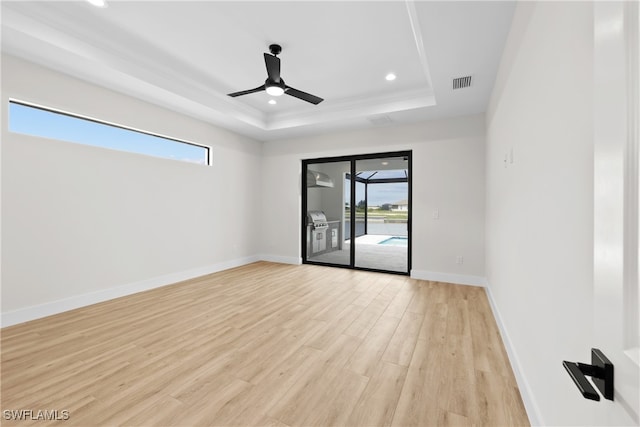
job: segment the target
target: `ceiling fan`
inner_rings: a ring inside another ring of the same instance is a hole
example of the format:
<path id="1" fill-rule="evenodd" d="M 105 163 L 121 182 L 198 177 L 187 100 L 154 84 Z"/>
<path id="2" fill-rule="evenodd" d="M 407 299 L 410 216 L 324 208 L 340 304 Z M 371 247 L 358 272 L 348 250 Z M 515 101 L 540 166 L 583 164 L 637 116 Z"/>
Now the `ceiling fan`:
<path id="1" fill-rule="evenodd" d="M 257 92 L 264 91 L 273 96 L 278 96 L 286 94 L 316 105 L 323 101 L 323 99 L 314 95 L 298 90 L 285 84 L 284 80 L 280 76 L 280 59 L 276 56 L 282 52 L 281 46 L 277 44 L 273 44 L 269 46 L 271 54 L 264 53 L 264 57 L 268 76 L 264 84 L 256 88 L 248 90 L 231 93 L 227 96 L 235 97 L 249 94 Z"/>

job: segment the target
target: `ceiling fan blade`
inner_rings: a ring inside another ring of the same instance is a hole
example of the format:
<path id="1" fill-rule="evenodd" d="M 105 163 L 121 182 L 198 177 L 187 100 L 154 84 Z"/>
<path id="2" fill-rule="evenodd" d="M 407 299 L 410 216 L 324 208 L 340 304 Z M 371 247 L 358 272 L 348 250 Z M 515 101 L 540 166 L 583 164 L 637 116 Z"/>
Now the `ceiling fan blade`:
<path id="1" fill-rule="evenodd" d="M 286 94 L 300 99 L 311 103 L 316 105 L 323 101 L 323 99 L 314 95 L 298 90 L 289 86 L 287 86 L 285 90 Z"/>
<path id="2" fill-rule="evenodd" d="M 264 57 L 267 71 L 269 79 L 277 83 L 281 82 L 280 81 L 280 59 L 276 56 L 264 53 Z"/>
<path id="3" fill-rule="evenodd" d="M 228 94 L 228 96 L 235 97 L 249 94 L 265 90 L 265 85 L 262 85 L 262 86 L 252 89 Z"/>

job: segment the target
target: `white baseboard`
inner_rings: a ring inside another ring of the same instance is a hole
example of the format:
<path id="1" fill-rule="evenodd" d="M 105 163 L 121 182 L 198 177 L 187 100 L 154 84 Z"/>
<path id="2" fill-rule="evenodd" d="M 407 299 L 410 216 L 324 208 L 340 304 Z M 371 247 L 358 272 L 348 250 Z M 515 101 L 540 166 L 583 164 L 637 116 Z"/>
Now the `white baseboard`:
<path id="1" fill-rule="evenodd" d="M 264 254 L 260 256 L 260 260 L 270 262 L 287 264 L 298 265 L 302 264 L 300 257 L 287 257 L 285 256 L 271 255 Z"/>
<path id="2" fill-rule="evenodd" d="M 1 322 L 2 327 L 5 327 L 37 319 L 94 304 L 148 290 L 172 284 L 182 281 L 260 261 L 261 257 L 257 256 L 252 256 L 233 260 L 226 261 L 212 265 L 169 274 L 157 277 L 85 294 L 70 297 L 46 303 L 2 313 Z"/>
<path id="3" fill-rule="evenodd" d="M 435 281 L 449 283 L 465 285 L 486 287 L 487 281 L 485 277 L 479 276 L 456 274 L 436 272 L 412 269 L 411 272 L 410 277 L 415 279 Z"/>
<path id="4" fill-rule="evenodd" d="M 505 326 L 492 294 L 489 285 L 484 288 L 497 324 L 517 382 L 531 426 L 540 426 L 545 425 L 538 406 L 535 399 L 528 381 L 525 375 L 518 357 Z"/>

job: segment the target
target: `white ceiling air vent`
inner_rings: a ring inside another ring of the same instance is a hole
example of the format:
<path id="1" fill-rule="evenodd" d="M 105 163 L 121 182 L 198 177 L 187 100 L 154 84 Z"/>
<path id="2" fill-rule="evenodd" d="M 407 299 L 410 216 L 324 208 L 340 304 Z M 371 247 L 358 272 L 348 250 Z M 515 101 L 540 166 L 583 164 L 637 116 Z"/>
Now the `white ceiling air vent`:
<path id="1" fill-rule="evenodd" d="M 454 78 L 453 81 L 453 90 L 460 89 L 468 87 L 472 86 L 471 85 L 472 76 L 463 76 L 465 77 Z"/>
<path id="2" fill-rule="evenodd" d="M 368 117 L 368 119 L 373 125 L 377 125 L 378 126 L 388 124 L 392 122 L 392 119 L 387 115 L 382 115 L 380 116 L 372 116 Z"/>

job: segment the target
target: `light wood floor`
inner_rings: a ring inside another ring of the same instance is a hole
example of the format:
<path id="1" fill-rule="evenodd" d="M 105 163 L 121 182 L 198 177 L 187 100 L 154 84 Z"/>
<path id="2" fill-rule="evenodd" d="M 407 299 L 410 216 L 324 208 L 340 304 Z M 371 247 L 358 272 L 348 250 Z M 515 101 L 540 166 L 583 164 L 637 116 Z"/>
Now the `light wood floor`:
<path id="1" fill-rule="evenodd" d="M 527 416 L 483 289 L 417 280 L 408 277 L 306 265 L 294 266 L 261 262 L 4 329 L 2 333 L 1 410 L 69 410 L 69 420 L 53 422 L 31 421 L 19 425 L 158 425 L 203 426 L 331 426 L 528 425 Z M 17 424 L 3 419 L 3 425 Z"/>

